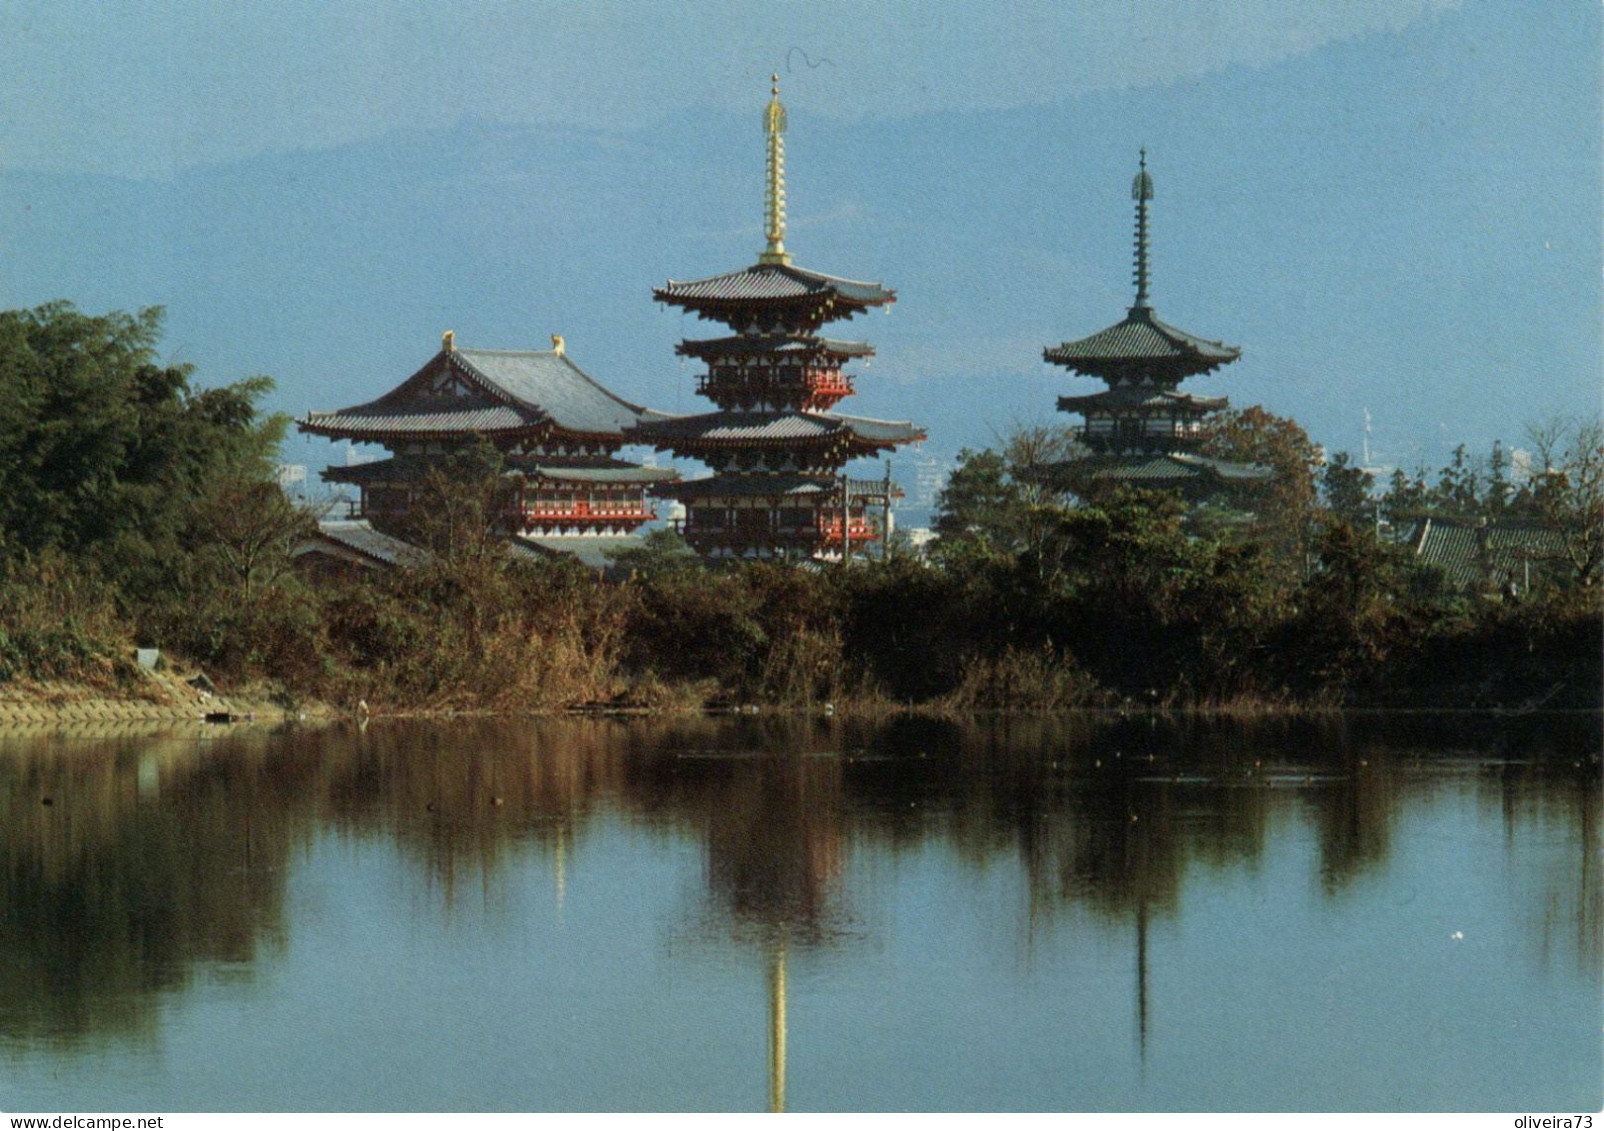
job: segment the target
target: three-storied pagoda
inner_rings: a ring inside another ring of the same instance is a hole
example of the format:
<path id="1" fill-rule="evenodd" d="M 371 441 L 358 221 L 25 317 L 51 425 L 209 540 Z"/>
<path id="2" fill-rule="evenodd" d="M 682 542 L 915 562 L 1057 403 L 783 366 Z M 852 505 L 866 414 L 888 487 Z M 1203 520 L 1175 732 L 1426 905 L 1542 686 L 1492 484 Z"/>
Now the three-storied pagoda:
<path id="1" fill-rule="evenodd" d="M 1143 149 L 1131 192 L 1136 204 L 1135 269 L 1136 297 L 1124 320 L 1091 336 L 1044 349 L 1044 360 L 1080 374 L 1101 379 L 1109 387 L 1101 393 L 1058 398 L 1058 410 L 1082 414 L 1086 422 L 1077 437 L 1095 454 L 1075 464 L 1094 481 L 1207 490 L 1228 484 L 1260 483 L 1270 476 L 1267 468 L 1206 458 L 1198 454 L 1204 417 L 1228 407 L 1228 399 L 1181 392 L 1177 387 L 1186 378 L 1210 372 L 1239 358 L 1240 348 L 1197 337 L 1160 321 L 1149 304 L 1149 203 L 1155 196 Z"/>
<path id="2" fill-rule="evenodd" d="M 870 521 L 869 504 L 887 504 L 897 491 L 887 480 L 855 480 L 839 475 L 848 460 L 890 452 L 895 446 L 924 439 L 924 432 L 910 423 L 873 420 L 829 411 L 855 390 L 843 364 L 874 355 L 868 343 L 821 338 L 821 326 L 894 302 L 895 292 L 878 284 L 834 277 L 795 266 L 785 247 L 784 134 L 787 121 L 776 76 L 764 120 L 767 143 L 766 245 L 755 266 L 689 282 L 668 281 L 653 297 L 729 327 L 732 336 L 682 341 L 676 352 L 708 365 L 697 390 L 719 407 L 717 412 L 642 422 L 630 438 L 711 465 L 714 475 L 661 490 L 686 506 L 685 537 L 696 551 L 710 556 L 805 557 L 846 555 L 879 536 Z"/>
<path id="3" fill-rule="evenodd" d="M 521 481 L 502 518 L 503 534 L 527 538 L 626 535 L 654 517 L 647 487 L 678 477 L 671 469 L 647 468 L 615 458 L 628 429 L 660 415 L 616 397 L 567 358 L 562 337 L 554 336 L 551 351 L 508 351 L 458 348 L 447 330 L 440 351 L 401 384 L 375 401 L 331 412 L 312 412 L 296 423 L 302 432 L 384 446 L 393 454 L 386 460 L 325 469 L 324 480 L 354 485 L 360 490 L 360 514 L 379 528 L 406 529 L 428 471 L 483 439 L 502 454 L 506 474 Z"/>

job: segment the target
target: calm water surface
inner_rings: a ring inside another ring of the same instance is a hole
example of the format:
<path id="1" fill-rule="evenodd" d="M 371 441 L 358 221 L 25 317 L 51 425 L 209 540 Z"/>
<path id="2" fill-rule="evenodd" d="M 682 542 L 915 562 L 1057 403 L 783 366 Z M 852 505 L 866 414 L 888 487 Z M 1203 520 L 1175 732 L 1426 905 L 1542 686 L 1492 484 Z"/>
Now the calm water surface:
<path id="1" fill-rule="evenodd" d="M 1457 716 L 1234 724 L 1139 719 L 863 724 L 798 720 L 407 725 L 152 736 L 0 734 L 0 1109 L 13 1111 L 715 1109 L 841 1109 L 1598 1110 L 1602 1095 L 1598 718 Z"/>

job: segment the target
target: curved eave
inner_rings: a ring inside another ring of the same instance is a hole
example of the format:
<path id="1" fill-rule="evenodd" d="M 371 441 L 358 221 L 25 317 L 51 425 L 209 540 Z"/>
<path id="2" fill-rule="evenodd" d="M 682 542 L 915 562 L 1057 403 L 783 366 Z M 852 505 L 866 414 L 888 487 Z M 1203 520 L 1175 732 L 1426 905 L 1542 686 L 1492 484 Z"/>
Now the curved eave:
<path id="1" fill-rule="evenodd" d="M 504 423 L 486 420 L 458 419 L 425 420 L 414 418 L 323 419 L 318 413 L 295 421 L 299 431 L 336 440 L 344 439 L 356 442 L 386 444 L 404 442 L 461 440 L 473 436 L 493 437 L 513 440 L 538 438 L 551 433 L 552 425 L 544 420 Z"/>
<path id="2" fill-rule="evenodd" d="M 1169 486 L 1206 481 L 1222 484 L 1252 486 L 1267 483 L 1273 478 L 1274 470 L 1261 464 L 1237 463 L 1180 452 L 1149 456 L 1089 457 L 1082 462 L 1094 480 L 1129 484 L 1135 486 L 1150 485 Z"/>
<path id="3" fill-rule="evenodd" d="M 878 282 L 850 279 L 818 272 L 792 264 L 759 264 L 739 270 L 693 280 L 669 280 L 653 292 L 662 301 L 669 302 L 737 300 L 742 301 L 833 295 L 841 300 L 863 305 L 877 305 L 895 300 L 895 291 Z"/>
<path id="4" fill-rule="evenodd" d="M 1242 349 L 1199 337 L 1159 320 L 1147 306 L 1132 307 L 1126 319 L 1092 335 L 1044 349 L 1043 360 L 1089 376 L 1115 380 L 1138 372 L 1161 372 L 1178 378 L 1205 373 L 1239 359 Z"/>
<path id="5" fill-rule="evenodd" d="M 355 486 L 388 483 L 402 481 L 405 477 L 395 472 L 393 458 L 366 463 L 350 465 L 329 465 L 320 472 L 320 478 L 327 482 L 343 483 Z"/>
<path id="6" fill-rule="evenodd" d="M 543 480 L 556 483 L 625 486 L 629 487 L 654 485 L 678 480 L 680 474 L 672 468 L 581 469 L 538 467 L 521 471 L 527 482 L 532 483 Z"/>
<path id="7" fill-rule="evenodd" d="M 835 490 L 835 478 L 827 476 L 809 476 L 798 473 L 774 475 L 752 474 L 718 475 L 680 482 L 654 491 L 660 496 L 686 501 L 723 498 L 757 498 L 779 500 L 811 498 Z"/>
<path id="8" fill-rule="evenodd" d="M 869 418 L 796 412 L 792 413 L 715 413 L 667 419 L 632 430 L 630 441 L 678 448 L 695 444 L 721 448 L 760 447 L 768 448 L 830 443 L 844 438 L 850 442 L 885 447 L 926 439 L 924 431 L 909 422 L 885 421 Z"/>
<path id="9" fill-rule="evenodd" d="M 814 476 L 797 473 L 782 474 L 738 473 L 711 476 L 682 482 L 653 491 L 660 497 L 689 501 L 729 498 L 764 499 L 779 503 L 823 499 L 827 502 L 841 498 L 841 480 L 834 475 Z M 903 488 L 893 482 L 888 495 L 885 480 L 848 479 L 847 488 L 852 498 L 867 501 L 904 498 Z"/>
<path id="10" fill-rule="evenodd" d="M 1207 397 L 1184 394 L 1156 395 L 1139 399 L 1125 399 L 1106 392 L 1082 396 L 1064 396 L 1057 399 L 1058 410 L 1066 412 L 1106 411 L 1113 412 L 1148 412 L 1168 410 L 1178 410 L 1206 413 L 1219 411 L 1229 407 L 1229 399 L 1225 397 Z"/>
<path id="11" fill-rule="evenodd" d="M 820 322 L 846 318 L 873 307 L 895 302 L 895 291 L 878 283 L 831 276 L 789 264 L 759 264 L 741 270 L 689 281 L 670 280 L 652 292 L 657 301 L 691 310 L 703 318 L 735 325 L 759 311 L 785 311 L 795 320 Z"/>
<path id="12" fill-rule="evenodd" d="M 1044 360 L 1064 367 L 1079 375 L 1100 379 L 1110 383 L 1136 379 L 1146 375 L 1161 374 L 1167 379 L 1176 383 L 1187 378 L 1211 373 L 1234 358 L 1220 361 L 1179 357 L 1136 357 L 1119 359 L 1070 357 L 1056 354 L 1051 350 L 1045 350 Z"/>
<path id="13" fill-rule="evenodd" d="M 772 338 L 743 336 L 714 339 L 689 339 L 678 344 L 675 354 L 707 361 L 752 357 L 795 356 L 809 358 L 822 356 L 843 360 L 874 357 L 876 351 L 869 343 L 818 338 L 809 339 L 781 336 Z"/>
<path id="14" fill-rule="evenodd" d="M 702 453 L 756 450 L 770 451 L 825 450 L 843 448 L 854 458 L 893 450 L 900 445 L 925 440 L 923 431 L 908 437 L 886 438 L 870 438 L 843 431 L 807 437 L 746 439 L 732 438 L 686 437 L 667 438 L 654 442 L 657 449 L 671 451 L 677 455 L 695 458 Z"/>
<path id="15" fill-rule="evenodd" d="M 780 316 L 780 320 L 795 323 L 818 324 L 852 318 L 878 305 L 886 305 L 892 300 L 876 303 L 856 303 L 828 294 L 806 295 L 785 298 L 688 301 L 664 297 L 657 291 L 653 296 L 665 304 L 683 307 L 705 320 L 739 328 L 764 313 Z"/>

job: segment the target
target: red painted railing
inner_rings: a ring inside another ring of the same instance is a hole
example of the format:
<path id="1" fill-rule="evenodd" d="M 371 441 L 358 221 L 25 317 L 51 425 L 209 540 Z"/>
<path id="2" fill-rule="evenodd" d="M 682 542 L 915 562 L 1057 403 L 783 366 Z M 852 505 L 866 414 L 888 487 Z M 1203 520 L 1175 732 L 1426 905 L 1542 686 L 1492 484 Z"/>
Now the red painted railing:
<path id="1" fill-rule="evenodd" d="M 877 539 L 878 531 L 865 519 L 854 518 L 849 524 L 847 528 L 851 541 L 855 543 Z M 842 522 L 839 518 L 833 519 L 821 519 L 817 522 L 817 529 L 826 544 L 839 543 L 842 539 Z"/>
<path id="2" fill-rule="evenodd" d="M 543 521 L 607 520 L 628 519 L 650 520 L 656 517 L 656 512 L 647 507 L 629 504 L 618 505 L 576 503 L 563 506 L 539 506 L 523 508 L 523 514 L 526 520 Z"/>

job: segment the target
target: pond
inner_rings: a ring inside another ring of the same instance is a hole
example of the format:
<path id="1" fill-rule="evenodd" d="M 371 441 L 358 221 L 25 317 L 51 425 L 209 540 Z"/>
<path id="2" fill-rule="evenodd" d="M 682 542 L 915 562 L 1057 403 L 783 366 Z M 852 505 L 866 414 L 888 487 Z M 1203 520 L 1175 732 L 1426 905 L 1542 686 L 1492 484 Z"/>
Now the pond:
<path id="1" fill-rule="evenodd" d="M 794 718 L 405 723 L 134 735 L 52 732 L 0 734 L 0 1109 L 11 1111 L 765 1110 L 1597 1110 L 1601 1104 L 1600 720 L 1594 715 L 1337 716 L 1245 722 L 1152 717 L 843 720 Z"/>

